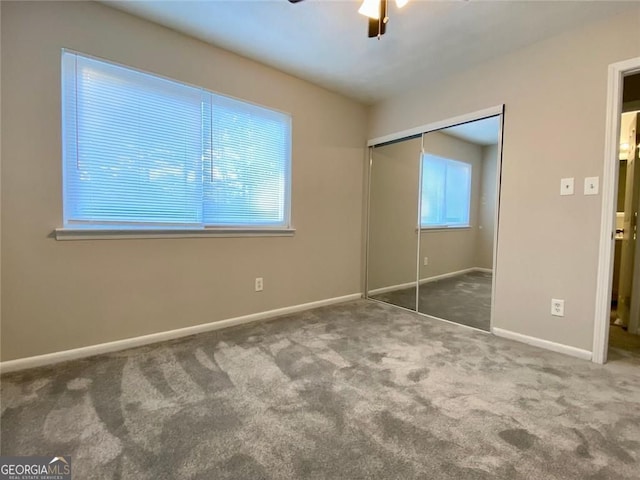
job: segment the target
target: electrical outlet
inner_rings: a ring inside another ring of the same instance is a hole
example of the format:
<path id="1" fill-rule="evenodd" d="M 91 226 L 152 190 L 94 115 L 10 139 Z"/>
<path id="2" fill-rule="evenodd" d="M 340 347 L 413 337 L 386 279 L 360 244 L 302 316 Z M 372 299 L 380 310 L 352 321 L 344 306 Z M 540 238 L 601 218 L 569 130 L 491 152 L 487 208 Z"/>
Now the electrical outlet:
<path id="1" fill-rule="evenodd" d="M 554 316 L 564 317 L 564 300 L 562 299 L 552 299 L 551 302 L 551 314 Z"/>
<path id="2" fill-rule="evenodd" d="M 255 280 L 255 290 L 256 292 L 263 291 L 263 278 L 261 277 L 257 277 Z"/>
<path id="3" fill-rule="evenodd" d="M 427 266 L 429 262 L 428 261 L 428 257 L 424 257 L 424 265 Z"/>

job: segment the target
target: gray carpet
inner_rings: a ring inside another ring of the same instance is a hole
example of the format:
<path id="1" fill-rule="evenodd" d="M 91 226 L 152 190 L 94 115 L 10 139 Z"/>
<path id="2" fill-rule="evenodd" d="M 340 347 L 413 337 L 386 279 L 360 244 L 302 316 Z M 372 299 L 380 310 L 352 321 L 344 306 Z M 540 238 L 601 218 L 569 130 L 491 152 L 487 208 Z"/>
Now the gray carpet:
<path id="1" fill-rule="evenodd" d="M 319 309 L 275 320 L 2 377 L 1 451 L 3 455 L 71 455 L 75 479 L 456 479 L 544 480 L 549 479 L 639 479 L 640 467 L 640 357 L 630 357 L 601 366 L 451 325 L 376 302 L 358 301 Z"/>
<path id="2" fill-rule="evenodd" d="M 452 277 L 421 284 L 420 287 L 418 312 L 487 331 L 490 331 L 491 300 L 492 286 L 492 273 L 474 271 Z M 388 303 L 410 309 L 415 310 L 416 288 L 412 287 L 405 289 L 393 291 L 373 296 L 371 298 Z"/>

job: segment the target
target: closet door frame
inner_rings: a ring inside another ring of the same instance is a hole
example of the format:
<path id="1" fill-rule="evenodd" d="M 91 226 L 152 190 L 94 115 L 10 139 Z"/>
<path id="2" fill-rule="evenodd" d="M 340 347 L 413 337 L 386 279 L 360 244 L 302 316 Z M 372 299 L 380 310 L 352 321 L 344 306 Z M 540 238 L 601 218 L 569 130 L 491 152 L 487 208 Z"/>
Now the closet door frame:
<path id="1" fill-rule="evenodd" d="M 422 136 L 422 154 L 424 150 L 424 135 L 428 133 L 494 116 L 500 116 L 500 125 L 498 141 L 498 155 L 496 169 L 496 206 L 494 216 L 493 249 L 493 268 L 491 306 L 490 331 L 484 333 L 493 333 L 497 268 L 499 217 L 501 197 L 501 182 L 503 137 L 505 110 L 505 105 L 501 104 L 492 107 L 411 128 L 368 140 L 366 145 L 368 153 L 366 212 L 365 263 L 364 278 L 364 298 L 369 299 L 368 290 L 369 265 L 370 221 L 371 172 L 372 168 L 373 148 L 387 143 L 399 141 L 412 137 Z M 420 313 L 417 308 L 419 300 L 420 238 L 420 194 L 419 197 L 418 217 L 416 221 L 418 232 L 418 239 L 416 250 L 416 313 Z M 420 162 L 420 174 L 417 179 L 420 189 L 422 174 L 422 162 Z M 449 323 L 484 332 L 483 330 L 443 320 Z"/>

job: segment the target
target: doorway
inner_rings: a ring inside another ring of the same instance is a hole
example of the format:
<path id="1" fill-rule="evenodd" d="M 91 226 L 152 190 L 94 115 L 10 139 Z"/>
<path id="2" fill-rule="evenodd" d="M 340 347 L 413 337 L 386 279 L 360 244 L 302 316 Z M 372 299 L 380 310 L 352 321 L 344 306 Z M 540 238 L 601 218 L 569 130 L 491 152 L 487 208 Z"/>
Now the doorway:
<path id="1" fill-rule="evenodd" d="M 638 148 L 640 144 L 640 88 L 640 72 L 626 77 L 623 81 L 622 110 L 620 121 L 619 167 L 618 172 L 613 277 L 612 281 L 611 318 L 608 346 L 610 351 L 614 349 L 616 355 L 624 355 L 630 353 L 640 354 L 640 251 L 638 229 L 638 215 L 640 195 L 640 172 Z"/>
<path id="2" fill-rule="evenodd" d="M 593 353 L 593 362 L 604 364 L 608 358 L 631 355 L 640 355 L 640 232 L 638 228 L 638 212 L 640 208 L 640 158 L 639 154 L 640 138 L 640 57 L 610 65 L 609 74 L 607 117 L 607 129 L 605 143 L 605 168 L 603 176 L 603 204 L 596 300 L 596 311 Z"/>

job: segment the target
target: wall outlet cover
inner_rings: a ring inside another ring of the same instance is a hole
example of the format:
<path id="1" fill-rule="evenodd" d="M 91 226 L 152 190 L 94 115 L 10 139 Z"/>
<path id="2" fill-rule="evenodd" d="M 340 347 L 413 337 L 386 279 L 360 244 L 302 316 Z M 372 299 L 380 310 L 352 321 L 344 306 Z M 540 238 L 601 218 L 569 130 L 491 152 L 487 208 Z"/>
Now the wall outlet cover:
<path id="1" fill-rule="evenodd" d="M 562 299 L 552 299 L 551 302 L 551 314 L 554 316 L 564 317 L 564 300 Z"/>
<path id="2" fill-rule="evenodd" d="M 599 177 L 587 177 L 584 181 L 584 195 L 597 195 L 599 192 Z"/>
<path id="3" fill-rule="evenodd" d="M 562 178 L 561 181 L 561 188 L 560 195 L 564 196 L 565 195 L 573 195 L 574 193 L 574 178 L 572 177 L 570 178 Z"/>

